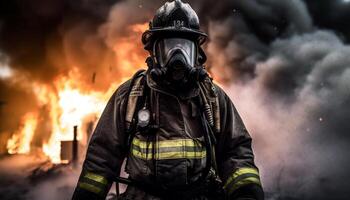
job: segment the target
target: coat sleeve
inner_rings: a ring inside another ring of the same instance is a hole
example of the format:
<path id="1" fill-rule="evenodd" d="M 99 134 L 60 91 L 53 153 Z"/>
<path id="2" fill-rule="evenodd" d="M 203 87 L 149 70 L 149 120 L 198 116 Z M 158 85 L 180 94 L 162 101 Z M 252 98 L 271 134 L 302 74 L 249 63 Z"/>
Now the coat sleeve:
<path id="1" fill-rule="evenodd" d="M 82 171 L 72 198 L 72 200 L 87 200 L 85 199 L 94 200 L 104 200 L 113 182 L 113 178 L 119 175 L 120 169 L 126 153 L 125 135 L 124 127 L 125 125 L 124 120 L 126 105 L 128 86 L 129 82 L 126 82 L 118 88 L 118 89 L 109 100 L 102 114 L 91 138 L 89 144 L 85 160 L 83 164 Z"/>
<path id="2" fill-rule="evenodd" d="M 241 118 L 232 102 L 222 89 L 218 88 L 219 101 L 220 105 L 220 112 L 221 130 L 217 137 L 218 139 L 216 148 L 218 169 L 219 175 L 224 185 L 224 189 L 229 197 L 229 199 L 241 199 L 264 200 L 264 195 L 260 180 L 259 171 L 254 162 L 254 154 L 251 146 L 252 142 L 252 139 L 243 123 Z"/>

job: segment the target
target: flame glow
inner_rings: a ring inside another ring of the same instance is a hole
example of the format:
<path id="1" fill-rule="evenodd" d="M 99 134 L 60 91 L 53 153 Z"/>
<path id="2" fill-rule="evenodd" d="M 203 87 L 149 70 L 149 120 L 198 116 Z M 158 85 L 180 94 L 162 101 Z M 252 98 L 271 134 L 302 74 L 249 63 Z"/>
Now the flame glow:
<path id="1" fill-rule="evenodd" d="M 122 38 L 118 38 L 118 42 L 112 47 L 116 60 L 113 66 L 118 66 L 118 75 L 112 83 L 107 91 L 100 92 L 88 89 L 79 80 L 80 75 L 79 71 L 76 67 L 72 67 L 70 72 L 66 75 L 58 76 L 51 84 L 35 83 L 28 84 L 36 96 L 39 107 L 45 107 L 49 115 L 49 121 L 42 122 L 49 124 L 50 128 L 49 138 L 42 142 L 42 152 L 54 163 L 61 163 L 60 152 L 61 154 L 61 141 L 69 141 L 73 140 L 73 127 L 78 125 L 78 139 L 82 145 L 88 141 L 86 132 L 83 128 L 84 124 L 94 122 L 99 118 L 108 100 L 121 82 L 129 78 L 138 69 L 144 65 L 145 53 L 138 45 L 135 40 L 140 38 L 142 33 L 147 27 L 145 24 L 139 24 L 129 27 L 133 34 Z M 24 116 L 22 120 L 22 125 L 19 129 L 7 142 L 8 153 L 12 154 L 21 153 L 30 153 L 31 142 L 38 125 L 40 108 L 38 110 Z"/>
<path id="2" fill-rule="evenodd" d="M 7 145 L 8 153 L 11 154 L 22 153 L 20 154 L 29 153 L 30 151 L 30 146 L 37 124 L 37 118 L 35 114 L 31 113 L 29 113 L 23 117 L 22 122 L 23 123 L 21 127 L 18 131 L 18 132 L 14 133 L 11 138 L 7 141 Z"/>
<path id="3" fill-rule="evenodd" d="M 48 103 L 51 107 L 50 111 L 52 122 L 52 133 L 49 141 L 43 144 L 43 150 L 46 155 L 49 156 L 53 163 L 58 163 L 61 161 L 60 156 L 60 141 L 69 141 L 73 140 L 73 127 L 78 125 L 78 140 L 82 140 L 83 136 L 83 131 L 82 126 L 85 116 L 92 115 L 99 117 L 107 101 L 111 94 L 111 91 L 104 93 L 95 92 L 85 93 L 82 92 L 78 89 L 72 87 L 73 83 L 69 80 L 64 78 L 58 81 L 59 90 L 57 96 L 52 96 L 52 94 L 48 93 L 44 90 L 41 90 L 42 94 L 38 95 L 44 100 L 48 100 Z"/>

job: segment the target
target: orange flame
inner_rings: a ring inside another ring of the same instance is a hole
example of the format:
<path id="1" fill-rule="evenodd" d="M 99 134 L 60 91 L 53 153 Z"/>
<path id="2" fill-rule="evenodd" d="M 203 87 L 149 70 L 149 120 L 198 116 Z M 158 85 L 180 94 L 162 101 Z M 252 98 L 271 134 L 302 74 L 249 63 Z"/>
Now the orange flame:
<path id="1" fill-rule="evenodd" d="M 101 92 L 92 91 L 86 92 L 83 87 L 78 78 L 79 72 L 76 68 L 72 67 L 71 71 L 68 75 L 59 77 L 51 84 L 47 84 L 31 83 L 31 87 L 37 98 L 40 105 L 48 108 L 51 128 L 49 139 L 42 144 L 42 150 L 47 157 L 54 163 L 61 163 L 60 154 L 61 150 L 60 141 L 69 141 L 73 140 L 73 127 L 78 125 L 78 139 L 82 144 L 88 140 L 82 127 L 86 117 L 92 115 L 99 118 L 105 106 L 107 101 L 121 82 L 127 79 L 139 68 L 144 65 L 145 53 L 135 41 L 140 39 L 142 32 L 147 28 L 147 24 L 137 24 L 129 27 L 131 34 L 123 38 L 118 38 L 118 42 L 112 48 L 115 54 L 116 62 L 114 65 L 118 67 L 118 72 L 119 76 L 114 83 L 112 83 L 107 91 Z M 33 139 L 34 134 L 38 124 L 39 111 L 24 115 L 22 122 L 23 126 L 8 140 L 7 145 L 8 152 L 11 154 L 22 153 L 30 153 L 30 144 Z"/>
<path id="2" fill-rule="evenodd" d="M 19 131 L 13 134 L 11 138 L 7 141 L 7 145 L 8 153 L 10 154 L 14 154 L 18 153 L 22 154 L 31 152 L 30 151 L 30 144 L 32 140 L 33 135 L 37 125 L 37 118 L 35 114 L 31 113 L 29 113 L 24 116 L 22 120 L 22 126 Z"/>
<path id="3" fill-rule="evenodd" d="M 58 96 L 50 96 L 50 94 L 42 90 L 44 93 L 38 96 L 44 95 L 43 99 L 47 98 L 50 100 L 51 112 L 50 111 L 52 122 L 52 133 L 49 141 L 43 144 L 43 151 L 50 158 L 53 163 L 61 163 L 60 154 L 60 141 L 69 141 L 73 140 L 73 127 L 78 125 L 78 140 L 82 140 L 83 134 L 82 124 L 85 116 L 93 114 L 99 117 L 105 106 L 106 102 L 114 90 L 111 89 L 105 93 L 97 92 L 83 93 L 77 88 L 73 88 L 72 79 L 63 78 L 56 83 L 59 88 Z M 110 87 L 114 89 L 116 87 Z"/>

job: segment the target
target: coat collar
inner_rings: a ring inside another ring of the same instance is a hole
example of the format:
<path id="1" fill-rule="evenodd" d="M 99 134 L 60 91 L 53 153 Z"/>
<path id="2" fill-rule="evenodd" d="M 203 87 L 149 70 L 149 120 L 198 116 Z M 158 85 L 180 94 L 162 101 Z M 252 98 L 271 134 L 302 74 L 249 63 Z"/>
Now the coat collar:
<path id="1" fill-rule="evenodd" d="M 148 86 L 153 89 L 163 93 L 177 97 L 181 99 L 189 99 L 198 96 L 200 92 L 200 90 L 197 86 L 190 89 L 182 92 L 176 93 L 159 84 L 158 84 L 152 79 L 150 75 L 149 70 L 147 70 L 146 74 L 146 78 Z"/>

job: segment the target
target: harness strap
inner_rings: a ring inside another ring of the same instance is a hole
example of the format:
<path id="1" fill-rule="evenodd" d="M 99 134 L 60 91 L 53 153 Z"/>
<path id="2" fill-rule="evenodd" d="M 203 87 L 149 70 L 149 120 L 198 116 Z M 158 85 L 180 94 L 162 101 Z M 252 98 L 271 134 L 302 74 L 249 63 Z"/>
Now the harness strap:
<path id="1" fill-rule="evenodd" d="M 129 95 L 127 101 L 127 105 L 125 117 L 126 129 L 128 133 L 132 127 L 134 116 L 138 102 L 139 97 L 142 97 L 144 93 L 144 86 L 142 83 L 142 78 L 143 80 L 145 74 L 145 70 L 139 70 L 134 76 L 131 81 L 129 92 Z"/>

